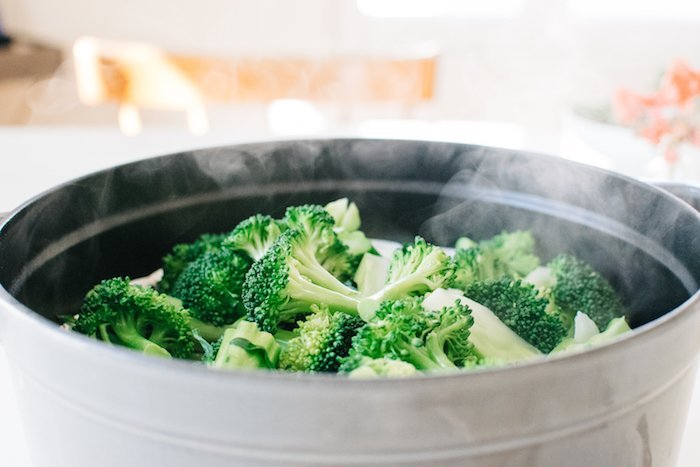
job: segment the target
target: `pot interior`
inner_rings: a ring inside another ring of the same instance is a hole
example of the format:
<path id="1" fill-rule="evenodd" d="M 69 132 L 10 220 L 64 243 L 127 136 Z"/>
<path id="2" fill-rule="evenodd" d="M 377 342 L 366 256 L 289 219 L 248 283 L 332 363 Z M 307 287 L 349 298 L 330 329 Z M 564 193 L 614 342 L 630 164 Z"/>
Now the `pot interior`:
<path id="1" fill-rule="evenodd" d="M 47 192 L 17 211 L 0 230 L 0 284 L 22 303 L 51 320 L 76 312 L 86 291 L 102 279 L 119 275 L 142 276 L 158 268 L 163 255 L 176 243 L 190 241 L 202 233 L 230 231 L 240 220 L 259 212 L 282 217 L 286 206 L 305 203 L 324 203 L 345 196 L 358 203 L 366 235 L 405 242 L 418 233 L 433 243 L 449 246 L 462 234 L 479 240 L 504 230 L 531 229 L 537 237 L 539 253 L 545 261 L 563 251 L 582 257 L 607 276 L 623 296 L 632 326 L 646 323 L 677 307 L 697 290 L 700 279 L 700 220 L 694 210 L 661 191 L 624 177 L 554 158 L 512 151 L 459 144 L 376 140 L 316 140 L 266 143 L 201 150 L 145 160 L 94 174 Z"/>

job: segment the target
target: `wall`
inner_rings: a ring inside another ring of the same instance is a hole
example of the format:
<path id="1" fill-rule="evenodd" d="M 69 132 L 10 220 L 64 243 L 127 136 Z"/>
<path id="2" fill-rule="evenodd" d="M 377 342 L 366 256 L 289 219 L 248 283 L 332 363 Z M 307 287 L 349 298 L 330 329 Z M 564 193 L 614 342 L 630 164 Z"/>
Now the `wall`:
<path id="1" fill-rule="evenodd" d="M 407 54 L 427 49 L 439 51 L 440 61 L 437 98 L 433 104 L 415 109 L 411 116 L 430 119 L 471 119 L 509 121 L 547 130 L 556 129 L 561 115 L 573 102 L 594 105 L 605 103 L 617 86 L 624 85 L 642 90 L 651 87 L 663 68 L 676 57 L 682 57 L 700 67 L 700 36 L 697 18 L 653 20 L 628 18 L 594 19 L 575 16 L 568 5 L 576 5 L 575 0 L 523 0 L 523 7 L 514 17 L 482 19 L 466 17 L 420 19 L 378 19 L 361 15 L 354 0 L 315 0 L 279 1 L 205 0 L 194 2 L 187 0 L 123 0 L 119 2 L 88 0 L 0 0 L 0 12 L 9 31 L 33 37 L 68 49 L 76 38 L 86 34 L 115 39 L 150 41 L 170 51 L 225 56 L 248 55 L 328 55 L 339 53 Z M 399 110 L 382 108 L 357 114 L 355 118 L 380 114 L 402 115 Z"/>

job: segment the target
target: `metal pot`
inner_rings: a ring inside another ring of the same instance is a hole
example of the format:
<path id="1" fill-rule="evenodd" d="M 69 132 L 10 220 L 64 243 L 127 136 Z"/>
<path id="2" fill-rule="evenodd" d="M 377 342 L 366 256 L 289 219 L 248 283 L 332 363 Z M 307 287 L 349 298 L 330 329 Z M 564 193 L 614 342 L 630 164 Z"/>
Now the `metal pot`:
<path id="1" fill-rule="evenodd" d="M 371 140 L 318 140 L 254 144 L 196 151 L 145 160 L 96 173 L 44 193 L 12 213 L 0 228 L 0 336 L 14 371 L 30 449 L 36 466 L 150 466 L 313 465 L 628 466 L 674 466 L 699 352 L 700 217 L 691 207 L 663 190 L 619 175 L 554 158 L 520 152 L 460 144 Z M 306 202 L 322 203 L 346 195 L 359 204 L 368 236 L 403 241 L 418 233 L 439 244 L 449 245 L 460 235 L 482 238 L 505 229 L 529 228 L 540 240 L 540 253 L 545 259 L 563 250 L 579 255 L 603 272 L 623 294 L 635 332 L 613 343 L 582 353 L 505 368 L 395 380 L 357 381 L 333 376 L 260 372 L 218 372 L 192 362 L 159 360 L 60 330 L 56 316 L 75 312 L 84 293 L 101 278 L 128 274 L 134 277 L 152 271 L 173 242 L 190 240 L 204 231 L 224 231 L 256 211 L 281 215 L 285 206 Z"/>

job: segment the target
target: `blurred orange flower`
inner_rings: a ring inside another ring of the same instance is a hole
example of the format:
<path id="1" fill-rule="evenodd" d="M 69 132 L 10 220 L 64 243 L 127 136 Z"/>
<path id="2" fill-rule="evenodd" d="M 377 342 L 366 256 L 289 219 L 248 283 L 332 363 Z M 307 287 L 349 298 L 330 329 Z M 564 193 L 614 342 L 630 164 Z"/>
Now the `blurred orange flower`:
<path id="1" fill-rule="evenodd" d="M 648 95 L 640 94 L 624 88 L 617 90 L 614 97 L 614 112 L 618 122 L 633 129 L 641 136 L 660 148 L 668 162 L 672 163 L 678 160 L 678 146 L 682 143 L 688 143 L 700 146 L 700 70 L 694 70 L 684 61 L 677 59 L 665 73 L 656 92 Z"/>

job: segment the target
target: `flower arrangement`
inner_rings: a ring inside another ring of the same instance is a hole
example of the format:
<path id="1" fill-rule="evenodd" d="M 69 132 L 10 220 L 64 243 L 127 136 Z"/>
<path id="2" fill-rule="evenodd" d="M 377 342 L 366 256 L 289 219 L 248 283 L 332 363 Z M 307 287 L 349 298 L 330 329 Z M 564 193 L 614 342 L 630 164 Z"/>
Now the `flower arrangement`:
<path id="1" fill-rule="evenodd" d="M 616 92 L 613 108 L 615 117 L 620 124 L 630 127 L 638 134 L 659 148 L 666 163 L 671 169 L 678 163 L 680 146 L 687 143 L 700 147 L 700 70 L 694 70 L 684 61 L 677 59 L 663 75 L 657 90 L 652 94 L 644 95 L 623 88 Z"/>

